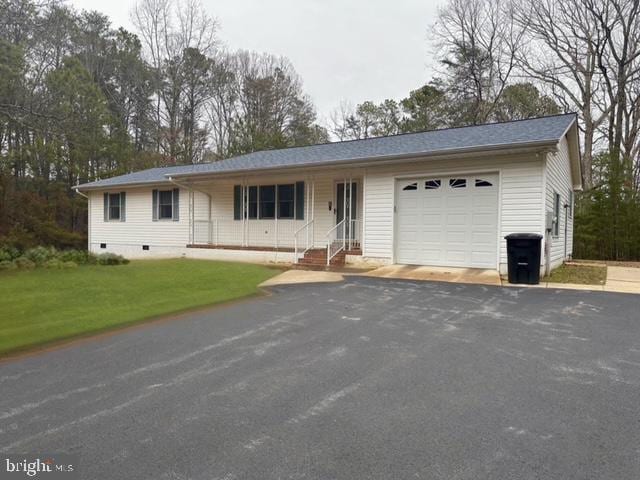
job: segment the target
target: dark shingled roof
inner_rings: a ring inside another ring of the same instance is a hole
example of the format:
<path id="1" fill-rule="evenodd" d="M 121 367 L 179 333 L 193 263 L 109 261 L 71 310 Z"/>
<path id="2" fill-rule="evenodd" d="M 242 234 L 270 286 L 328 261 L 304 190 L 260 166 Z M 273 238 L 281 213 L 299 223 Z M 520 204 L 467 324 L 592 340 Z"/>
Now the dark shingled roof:
<path id="1" fill-rule="evenodd" d="M 240 172 L 252 170 L 327 165 L 360 161 L 373 161 L 397 157 L 422 156 L 444 154 L 458 151 L 556 144 L 576 119 L 576 114 L 565 114 L 524 120 L 421 132 L 374 138 L 255 152 L 215 162 L 192 165 L 154 168 L 84 184 L 78 188 L 85 189 L 137 184 L 150 184 L 167 182 L 169 176 L 175 176 Z"/>

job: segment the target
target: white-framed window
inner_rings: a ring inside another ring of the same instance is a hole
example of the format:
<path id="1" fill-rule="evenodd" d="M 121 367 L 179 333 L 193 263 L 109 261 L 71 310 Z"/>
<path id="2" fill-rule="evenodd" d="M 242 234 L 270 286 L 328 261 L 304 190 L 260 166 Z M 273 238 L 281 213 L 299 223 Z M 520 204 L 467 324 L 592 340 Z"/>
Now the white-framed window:
<path id="1" fill-rule="evenodd" d="M 104 221 L 125 221 L 125 210 L 126 192 L 120 192 L 118 193 L 104 193 Z"/>
<path id="2" fill-rule="evenodd" d="M 450 187 L 455 189 L 462 188 L 466 188 L 467 184 L 467 182 L 465 178 L 453 178 L 449 180 L 449 185 Z"/>
<path id="3" fill-rule="evenodd" d="M 428 190 L 436 190 L 440 188 L 441 186 L 441 180 L 439 179 L 432 179 L 434 180 L 429 180 L 425 181 L 425 189 Z"/>
<path id="4" fill-rule="evenodd" d="M 552 234 L 555 238 L 559 236 L 560 226 L 560 218 L 561 198 L 559 193 L 554 192 L 553 201 L 553 215 Z"/>
<path id="5" fill-rule="evenodd" d="M 152 192 L 152 216 L 154 221 L 163 220 L 179 221 L 179 188 L 175 189 L 163 190 L 158 190 L 154 189 Z"/>
<path id="6" fill-rule="evenodd" d="M 243 216 L 243 189 L 245 190 L 244 209 L 246 219 L 274 219 L 303 220 L 305 204 L 305 185 L 303 181 L 286 184 L 254 185 L 246 187 L 239 185 L 234 185 L 234 220 L 241 220 Z"/>

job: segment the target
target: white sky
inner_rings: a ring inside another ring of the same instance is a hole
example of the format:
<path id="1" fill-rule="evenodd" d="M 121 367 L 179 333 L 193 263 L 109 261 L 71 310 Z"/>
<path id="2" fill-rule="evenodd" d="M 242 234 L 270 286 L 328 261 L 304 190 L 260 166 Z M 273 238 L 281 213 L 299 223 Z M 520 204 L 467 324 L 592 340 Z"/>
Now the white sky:
<path id="1" fill-rule="evenodd" d="M 419 87 L 430 78 L 431 50 L 428 42 L 430 26 L 434 21 L 438 5 L 444 0 L 203 0 L 204 8 L 219 21 L 219 40 L 229 48 L 254 50 L 288 57 L 303 80 L 305 90 L 316 104 L 321 123 L 344 99 L 354 104 L 367 100 L 380 101 L 388 98 L 401 99 L 411 90 Z M 67 0 L 77 8 L 102 11 L 111 18 L 114 26 L 121 26 L 133 30 L 128 14 L 134 4 L 134 0 Z"/>

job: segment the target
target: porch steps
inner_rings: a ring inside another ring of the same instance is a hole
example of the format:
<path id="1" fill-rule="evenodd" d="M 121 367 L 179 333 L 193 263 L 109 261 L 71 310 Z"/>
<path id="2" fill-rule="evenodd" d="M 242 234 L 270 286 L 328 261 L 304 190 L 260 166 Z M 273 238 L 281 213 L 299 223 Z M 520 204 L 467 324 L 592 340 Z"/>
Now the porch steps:
<path id="1" fill-rule="evenodd" d="M 301 258 L 297 265 L 313 267 L 327 267 L 327 250 L 323 248 L 321 249 L 311 249 L 307 251 L 302 259 Z M 330 260 L 330 267 L 341 267 L 345 265 L 345 260 L 346 252 L 341 251 Z"/>

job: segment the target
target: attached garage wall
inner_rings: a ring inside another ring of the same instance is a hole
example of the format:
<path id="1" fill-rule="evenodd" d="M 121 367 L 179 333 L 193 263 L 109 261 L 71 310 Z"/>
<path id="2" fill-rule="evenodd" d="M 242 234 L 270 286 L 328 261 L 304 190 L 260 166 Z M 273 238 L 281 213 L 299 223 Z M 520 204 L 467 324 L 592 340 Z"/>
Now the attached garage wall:
<path id="1" fill-rule="evenodd" d="M 522 232 L 543 233 L 543 161 L 536 154 L 525 156 L 509 156 L 483 157 L 452 160 L 426 160 L 398 165 L 367 168 L 365 176 L 364 194 L 365 198 L 363 256 L 370 261 L 380 263 L 390 263 L 394 261 L 394 222 L 395 184 L 397 178 L 419 177 L 443 175 L 500 172 L 499 200 L 500 210 L 498 224 L 500 248 L 499 259 L 501 272 L 506 272 L 507 261 L 505 236 L 511 233 Z"/>
<path id="2" fill-rule="evenodd" d="M 560 207 L 559 230 L 558 236 L 551 235 L 549 239 L 551 241 L 550 258 L 551 269 L 561 265 L 565 259 L 572 257 L 573 247 L 573 211 L 574 205 L 571 205 L 571 216 L 568 209 L 564 209 L 564 205 L 569 204 L 571 200 L 572 185 L 568 143 L 565 136 L 559 144 L 557 153 L 550 153 L 547 157 L 546 180 L 546 192 L 545 209 L 552 213 L 554 208 L 554 193 L 558 193 L 560 197 Z M 565 225 L 567 230 L 566 241 L 566 257 L 565 254 Z"/>

